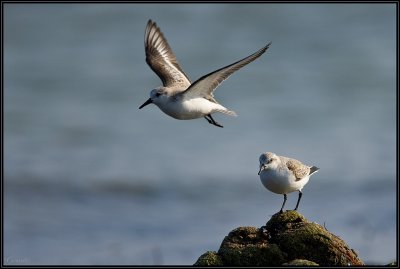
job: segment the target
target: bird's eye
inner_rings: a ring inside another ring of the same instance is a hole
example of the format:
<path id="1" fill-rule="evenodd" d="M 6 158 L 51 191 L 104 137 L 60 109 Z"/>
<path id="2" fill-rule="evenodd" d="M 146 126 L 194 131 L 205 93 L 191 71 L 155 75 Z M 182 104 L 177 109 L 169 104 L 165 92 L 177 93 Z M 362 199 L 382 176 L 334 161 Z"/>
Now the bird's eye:
<path id="1" fill-rule="evenodd" d="M 267 164 L 271 163 L 273 160 L 271 159 L 269 160 L 268 160 Z"/>
<path id="2" fill-rule="evenodd" d="M 157 92 L 156 95 L 156 97 L 158 97 L 162 94 L 158 92 Z"/>

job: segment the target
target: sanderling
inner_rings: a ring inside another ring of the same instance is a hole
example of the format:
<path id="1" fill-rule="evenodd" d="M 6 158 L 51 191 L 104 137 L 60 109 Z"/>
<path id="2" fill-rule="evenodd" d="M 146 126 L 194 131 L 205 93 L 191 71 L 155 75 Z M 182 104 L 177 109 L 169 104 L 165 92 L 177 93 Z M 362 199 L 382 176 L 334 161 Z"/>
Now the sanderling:
<path id="1" fill-rule="evenodd" d="M 298 190 L 299 194 L 296 206 L 294 210 L 297 210 L 302 194 L 301 190 L 307 183 L 311 175 L 319 170 L 319 168 L 312 166 L 308 166 L 295 159 L 279 156 L 271 152 L 266 152 L 259 157 L 260 167 L 259 173 L 262 184 L 269 190 L 275 193 L 284 195 L 284 200 L 281 208 L 279 212 L 282 213 L 287 199 L 287 193 L 289 193 Z"/>
<path id="2" fill-rule="evenodd" d="M 189 79 L 180 66 L 166 39 L 155 22 L 149 19 L 145 32 L 145 45 L 146 61 L 153 71 L 159 76 L 162 81 L 163 85 L 154 89 L 150 93 L 150 98 L 138 108 L 140 109 L 149 104 L 153 103 L 159 107 L 164 113 L 176 119 L 187 120 L 203 117 L 211 124 L 219 127 L 223 127 L 212 118 L 211 113 L 218 112 L 229 115 L 236 116 L 236 113 L 227 109 L 216 101 L 213 95 L 213 91 L 226 79 L 233 73 L 261 56 L 269 47 L 271 42 L 256 52 L 245 58 L 227 66 L 212 72 L 202 77 L 193 83 Z"/>

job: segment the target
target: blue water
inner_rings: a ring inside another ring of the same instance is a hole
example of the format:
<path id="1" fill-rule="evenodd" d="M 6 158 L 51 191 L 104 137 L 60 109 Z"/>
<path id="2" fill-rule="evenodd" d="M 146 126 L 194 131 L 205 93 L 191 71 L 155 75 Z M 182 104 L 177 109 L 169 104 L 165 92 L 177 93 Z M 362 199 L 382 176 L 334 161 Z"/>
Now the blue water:
<path id="1" fill-rule="evenodd" d="M 292 157 L 321 168 L 304 189 L 300 212 L 342 238 L 368 263 L 386 264 L 396 258 L 396 27 L 395 4 L 62 4 L 4 4 L 4 265 L 50 264 L 65 265 L 81 264 L 112 265 L 193 264 L 206 250 L 217 250 L 225 234 L 239 226 L 261 226 L 280 208 L 283 198 L 264 189 L 257 175 L 259 154 L 266 151 Z M 213 117 L 225 127 L 217 129 L 205 120 L 179 121 L 166 116 L 155 106 L 137 109 L 149 96 L 149 91 L 162 83 L 144 61 L 143 35 L 149 18 L 156 21 L 166 36 L 181 65 L 192 80 L 246 56 L 272 41 L 270 49 L 260 58 L 231 76 L 215 93 L 216 99 L 240 116 L 234 117 L 218 114 Z M 287 209 L 294 207 L 298 194 L 289 194 Z"/>

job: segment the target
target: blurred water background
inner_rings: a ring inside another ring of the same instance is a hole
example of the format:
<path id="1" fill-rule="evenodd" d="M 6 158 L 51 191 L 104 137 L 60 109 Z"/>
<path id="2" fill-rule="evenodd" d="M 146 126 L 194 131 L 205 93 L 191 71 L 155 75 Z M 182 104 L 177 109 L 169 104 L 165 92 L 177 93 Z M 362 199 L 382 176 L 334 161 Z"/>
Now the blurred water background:
<path id="1" fill-rule="evenodd" d="M 280 208 L 283 198 L 264 189 L 257 175 L 259 154 L 266 151 L 293 157 L 321 169 L 303 190 L 304 195 L 299 209 L 309 220 L 325 225 L 330 231 L 344 239 L 366 263 L 385 264 L 396 258 L 396 16 L 395 4 L 4 4 L 4 263 L 9 265 L 50 264 L 103 264 L 114 265 L 193 264 L 205 250 L 217 250 L 224 236 L 238 226 L 261 226 Z M 137 109 L 149 96 L 150 90 L 162 83 L 145 62 L 143 40 L 146 23 L 150 18 L 156 21 L 167 38 L 181 65 L 192 80 L 242 58 L 272 41 L 270 49 L 260 58 L 233 75 L 217 89 L 215 96 L 222 104 L 238 113 L 238 118 L 217 114 L 213 117 L 226 128 L 221 129 L 208 124 L 206 120 L 178 121 L 163 114 L 156 106 L 151 105 L 141 110 Z M 297 199 L 297 192 L 288 196 L 287 209 L 292 209 Z"/>

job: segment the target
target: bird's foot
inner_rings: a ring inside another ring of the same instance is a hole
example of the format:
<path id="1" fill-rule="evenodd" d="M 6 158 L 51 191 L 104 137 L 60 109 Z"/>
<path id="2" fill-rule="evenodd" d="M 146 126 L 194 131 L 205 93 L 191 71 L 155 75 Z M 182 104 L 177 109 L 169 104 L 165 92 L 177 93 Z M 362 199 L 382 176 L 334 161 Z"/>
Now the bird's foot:
<path id="1" fill-rule="evenodd" d="M 211 114 L 209 114 L 203 117 L 209 122 L 209 123 L 218 127 L 223 128 L 223 126 L 215 121 L 212 117 Z"/>
<path id="2" fill-rule="evenodd" d="M 223 128 L 223 126 L 216 122 L 212 123 L 212 124 L 218 127 Z"/>

